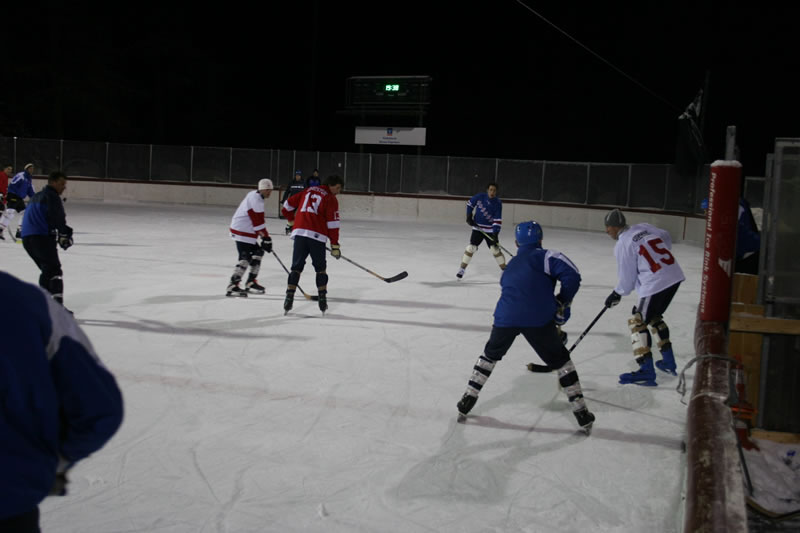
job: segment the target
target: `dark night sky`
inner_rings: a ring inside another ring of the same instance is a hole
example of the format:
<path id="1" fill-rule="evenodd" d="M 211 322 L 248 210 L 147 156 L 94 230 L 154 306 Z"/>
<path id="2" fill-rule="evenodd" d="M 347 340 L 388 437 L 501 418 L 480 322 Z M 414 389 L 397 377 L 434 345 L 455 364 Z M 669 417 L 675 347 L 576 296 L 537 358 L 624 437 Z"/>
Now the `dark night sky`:
<path id="1" fill-rule="evenodd" d="M 800 94 L 793 82 L 800 62 L 796 40 L 800 7 L 712 8 L 709 2 L 611 8 L 601 4 L 564 6 L 530 0 L 524 3 L 645 87 L 640 87 L 513 0 L 485 2 L 330 2 L 302 1 L 264 3 L 265 15 L 238 1 L 206 8 L 197 3 L 148 7 L 141 3 L 97 4 L 30 3 L 4 8 L 3 19 L 10 31 L 4 45 L 4 82 L 0 100 L 0 135 L 120 142 L 337 151 L 355 151 L 352 120 L 336 113 L 345 107 L 345 78 L 356 75 L 431 75 L 432 101 L 425 123 L 429 133 L 425 154 L 552 160 L 669 163 L 675 160 L 677 117 L 703 85 L 707 72 L 710 80 L 704 132 L 711 160 L 723 157 L 726 125 L 737 125 L 745 170 L 751 175 L 763 175 L 764 159 L 779 136 L 800 136 Z"/>

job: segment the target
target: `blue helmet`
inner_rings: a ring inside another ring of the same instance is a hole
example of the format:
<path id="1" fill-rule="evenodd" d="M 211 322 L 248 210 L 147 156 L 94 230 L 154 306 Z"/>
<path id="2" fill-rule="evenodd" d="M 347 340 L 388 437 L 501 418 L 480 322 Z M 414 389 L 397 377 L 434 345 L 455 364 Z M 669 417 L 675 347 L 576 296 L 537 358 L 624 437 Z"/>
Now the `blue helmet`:
<path id="1" fill-rule="evenodd" d="M 530 244 L 535 244 L 540 247 L 543 236 L 543 232 L 541 227 L 536 221 L 526 221 L 517 225 L 515 231 L 515 238 L 519 246 Z"/>

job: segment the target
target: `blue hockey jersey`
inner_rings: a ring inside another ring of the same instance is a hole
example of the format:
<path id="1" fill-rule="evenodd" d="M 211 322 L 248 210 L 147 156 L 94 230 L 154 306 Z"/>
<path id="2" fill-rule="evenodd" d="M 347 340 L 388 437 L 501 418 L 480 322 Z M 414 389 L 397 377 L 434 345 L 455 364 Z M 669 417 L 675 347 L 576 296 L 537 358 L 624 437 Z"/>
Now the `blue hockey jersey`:
<path id="1" fill-rule="evenodd" d="M 66 223 L 66 218 L 62 200 L 56 189 L 47 184 L 42 190 L 33 195 L 24 213 L 21 234 L 23 238 L 32 235 L 45 235 L 59 233 L 65 235 L 72 235 L 72 230 Z"/>
<path id="2" fill-rule="evenodd" d="M 32 177 L 30 173 L 26 171 L 18 172 L 9 183 L 8 188 L 8 193 L 12 193 L 21 198 L 32 197 L 35 192 L 32 185 Z"/>
<path id="3" fill-rule="evenodd" d="M 467 202 L 466 209 L 466 213 L 474 212 L 474 224 L 473 228 L 477 228 L 486 233 L 500 233 L 502 222 L 502 203 L 500 199 L 496 197 L 490 199 L 486 191 L 475 195 Z"/>
<path id="4" fill-rule="evenodd" d="M 539 248 L 534 244 L 519 246 L 517 255 L 510 260 L 500 279 L 502 291 L 494 313 L 494 327 L 536 327 L 544 325 L 553 320 L 557 307 L 556 297 L 554 293 L 556 282 L 560 282 L 559 299 L 566 304 L 572 301 L 580 286 L 581 277 L 577 268 L 567 257 L 558 251 Z"/>
<path id="5" fill-rule="evenodd" d="M 0 415 L 0 519 L 30 511 L 48 495 L 55 479 L 59 458 L 71 463 L 83 459 L 103 446 L 120 426 L 123 414 L 123 403 L 120 391 L 114 378 L 97 358 L 88 339 L 69 313 L 49 295 L 38 287 L 21 281 L 4 272 L 0 272 L 0 293 L 15 305 L 13 313 L 4 313 L 0 326 Z"/>

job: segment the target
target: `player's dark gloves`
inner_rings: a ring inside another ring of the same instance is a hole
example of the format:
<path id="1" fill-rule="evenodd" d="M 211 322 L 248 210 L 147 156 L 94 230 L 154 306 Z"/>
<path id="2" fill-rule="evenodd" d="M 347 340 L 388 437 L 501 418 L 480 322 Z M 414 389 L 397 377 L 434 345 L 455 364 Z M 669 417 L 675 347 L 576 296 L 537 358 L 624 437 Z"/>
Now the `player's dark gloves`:
<path id="1" fill-rule="evenodd" d="M 59 234 L 58 239 L 58 243 L 60 247 L 64 250 L 66 250 L 73 245 L 73 239 L 71 234 Z"/>
<path id="2" fill-rule="evenodd" d="M 338 260 L 341 256 L 340 245 L 338 244 L 333 244 L 331 247 L 331 254 L 334 258 Z"/>
<path id="3" fill-rule="evenodd" d="M 272 251 L 272 241 L 270 237 L 266 237 L 268 238 L 262 238 L 261 243 L 261 249 L 267 253 L 271 253 Z"/>
<path id="4" fill-rule="evenodd" d="M 607 298 L 604 305 L 608 308 L 611 308 L 619 304 L 621 300 L 621 295 L 613 291 Z"/>
<path id="5" fill-rule="evenodd" d="M 554 319 L 555 323 L 559 326 L 563 326 L 569 319 L 571 315 L 570 304 L 569 302 L 567 303 L 562 302 L 560 298 L 556 297 L 557 307 L 556 313 Z"/>

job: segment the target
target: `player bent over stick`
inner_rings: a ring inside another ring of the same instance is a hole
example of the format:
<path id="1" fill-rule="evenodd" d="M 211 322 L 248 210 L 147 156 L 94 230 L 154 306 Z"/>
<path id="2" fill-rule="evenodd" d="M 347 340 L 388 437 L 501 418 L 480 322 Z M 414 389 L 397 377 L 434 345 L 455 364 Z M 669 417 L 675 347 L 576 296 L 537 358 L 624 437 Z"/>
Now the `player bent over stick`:
<path id="1" fill-rule="evenodd" d="M 228 297 L 234 296 L 247 297 L 248 292 L 259 294 L 265 294 L 265 288 L 258 283 L 256 278 L 259 272 L 264 252 L 272 253 L 272 243 L 271 238 L 266 228 L 264 212 L 264 199 L 269 198 L 273 189 L 273 182 L 268 179 L 261 179 L 258 184 L 258 190 L 250 191 L 241 202 L 231 220 L 230 232 L 231 236 L 236 242 L 239 260 L 230 279 L 226 293 Z M 239 284 L 249 266 L 250 273 L 244 289 L 239 288 Z M 258 237 L 261 237 L 260 247 L 258 243 Z"/>
<path id="2" fill-rule="evenodd" d="M 311 256 L 312 264 L 315 270 L 319 307 L 323 314 L 328 310 L 327 299 L 327 290 L 328 276 L 326 272 L 326 242 L 330 239 L 331 255 L 338 260 L 341 256 L 339 241 L 340 218 L 337 196 L 343 188 L 343 179 L 336 174 L 325 179 L 324 184 L 307 188 L 303 192 L 289 197 L 283 204 L 282 213 L 293 228 L 290 236 L 294 241 L 292 264 L 288 278 L 284 309 L 285 314 L 292 309 L 294 297 L 307 257 Z"/>
<path id="3" fill-rule="evenodd" d="M 565 324 L 570 316 L 570 305 L 580 286 L 581 278 L 577 268 L 566 256 L 557 251 L 542 248 L 542 228 L 536 221 L 521 222 L 516 228 L 515 233 L 518 252 L 509 262 L 500 280 L 502 291 L 494 313 L 494 323 L 483 353 L 477 360 L 463 396 L 458 403 L 459 420 L 463 421 L 474 405 L 480 392 L 496 365 L 508 351 L 518 335 L 522 334 L 539 356 L 550 368 L 557 369 L 559 382 L 567 396 L 579 425 L 588 435 L 595 418 L 586 406 L 577 372 L 559 335 L 557 326 Z M 560 292 L 554 296 L 553 291 L 557 281 L 560 282 Z"/>
<path id="4" fill-rule="evenodd" d="M 486 241 L 494 257 L 501 269 L 505 269 L 506 262 L 499 246 L 499 235 L 502 223 L 502 202 L 497 196 L 497 183 L 488 183 L 486 192 L 477 194 L 467 201 L 466 222 L 472 229 L 470 241 L 465 250 L 460 267 L 456 275 L 458 279 L 462 278 L 468 265 L 481 242 Z"/>

